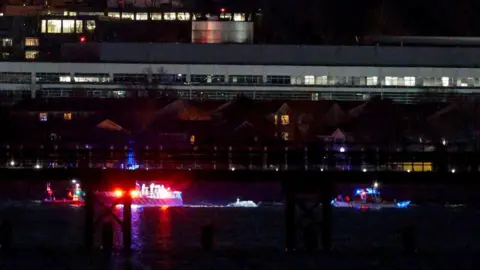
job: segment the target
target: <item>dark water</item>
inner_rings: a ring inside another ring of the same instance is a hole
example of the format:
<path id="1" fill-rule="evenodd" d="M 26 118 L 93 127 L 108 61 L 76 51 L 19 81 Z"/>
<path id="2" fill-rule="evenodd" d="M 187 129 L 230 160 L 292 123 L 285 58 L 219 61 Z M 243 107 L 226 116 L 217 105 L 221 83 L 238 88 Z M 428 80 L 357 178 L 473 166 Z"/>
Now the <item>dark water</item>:
<path id="1" fill-rule="evenodd" d="M 97 253 L 87 254 L 82 249 L 84 208 L 63 206 L 52 206 L 22 203 L 10 203 L 0 205 L 0 218 L 8 218 L 15 226 L 15 251 L 0 255 L 0 269 L 229 269 L 478 269 L 473 262 L 474 257 L 480 250 L 480 212 L 465 208 L 419 207 L 410 209 L 361 212 L 349 209 L 334 209 L 334 250 L 330 255 L 320 252 L 313 254 L 302 253 L 288 254 L 284 252 L 284 211 L 282 206 L 272 206 L 246 209 L 232 208 L 140 208 L 133 211 L 133 256 L 127 260 L 119 254 L 114 254 L 110 260 L 104 260 Z M 419 251 L 416 256 L 404 256 L 401 252 L 401 242 L 397 231 L 407 224 L 413 224 L 417 231 Z M 202 251 L 199 243 L 200 227 L 212 223 L 215 227 L 215 249 L 211 252 Z M 117 230 L 116 243 L 121 245 L 121 237 Z"/>

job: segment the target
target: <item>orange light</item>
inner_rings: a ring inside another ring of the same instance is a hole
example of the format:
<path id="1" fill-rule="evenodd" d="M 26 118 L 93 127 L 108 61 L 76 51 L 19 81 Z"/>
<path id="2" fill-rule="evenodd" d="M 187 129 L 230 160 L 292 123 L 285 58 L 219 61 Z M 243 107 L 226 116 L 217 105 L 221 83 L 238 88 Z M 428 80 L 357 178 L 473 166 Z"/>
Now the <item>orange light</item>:
<path id="1" fill-rule="evenodd" d="M 130 196 L 133 198 L 135 198 L 139 197 L 139 192 L 136 190 L 131 190 L 130 192 Z"/>
<path id="2" fill-rule="evenodd" d="M 114 191 L 114 196 L 118 198 L 122 197 L 124 193 L 124 191 L 119 189 L 118 189 Z"/>
<path id="3" fill-rule="evenodd" d="M 165 205 L 161 207 L 161 211 L 162 210 L 164 211 L 168 209 L 168 206 Z"/>

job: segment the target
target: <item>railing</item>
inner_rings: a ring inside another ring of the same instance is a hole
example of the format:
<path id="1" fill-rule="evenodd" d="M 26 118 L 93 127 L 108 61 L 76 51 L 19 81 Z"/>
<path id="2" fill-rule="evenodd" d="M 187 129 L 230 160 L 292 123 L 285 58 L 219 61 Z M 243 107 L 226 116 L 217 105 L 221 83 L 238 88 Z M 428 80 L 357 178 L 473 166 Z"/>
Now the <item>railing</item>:
<path id="1" fill-rule="evenodd" d="M 226 169 L 235 170 L 239 169 L 260 170 L 333 170 L 368 171 L 479 171 L 480 153 L 473 147 L 461 145 L 446 147 L 439 147 L 425 151 L 430 147 L 419 147 L 414 151 L 405 151 L 409 147 L 395 148 L 377 148 L 364 145 L 355 145 L 343 146 L 330 144 L 326 145 L 296 148 L 282 147 L 199 147 L 195 146 L 181 149 L 172 149 L 161 146 L 152 147 L 148 146 L 134 149 L 127 147 L 78 145 L 36 146 L 14 146 L 10 145 L 0 148 L 0 167 L 9 168 L 61 168 L 65 167 L 80 168 L 161 169 L 184 169 L 189 170 L 200 169 L 205 170 Z"/>

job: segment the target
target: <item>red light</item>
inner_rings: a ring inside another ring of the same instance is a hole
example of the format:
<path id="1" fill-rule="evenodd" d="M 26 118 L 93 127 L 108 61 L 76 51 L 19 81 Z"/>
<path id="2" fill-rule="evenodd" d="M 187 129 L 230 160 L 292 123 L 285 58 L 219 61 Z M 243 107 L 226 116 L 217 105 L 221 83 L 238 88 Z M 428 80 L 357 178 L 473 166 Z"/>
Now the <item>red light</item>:
<path id="1" fill-rule="evenodd" d="M 164 205 L 165 206 L 161 206 L 161 210 L 164 211 L 166 211 L 168 208 L 168 206 Z"/>
<path id="2" fill-rule="evenodd" d="M 86 37 L 85 36 L 81 36 L 80 39 L 79 39 L 81 43 L 84 43 L 86 41 Z"/>
<path id="3" fill-rule="evenodd" d="M 220 10 L 222 13 L 226 11 L 226 9 L 225 8 L 221 8 L 221 10 Z"/>
<path id="4" fill-rule="evenodd" d="M 122 197 L 124 193 L 124 191 L 119 189 L 118 189 L 114 191 L 114 196 L 118 198 Z"/>
<path id="5" fill-rule="evenodd" d="M 130 196 L 133 198 L 135 198 L 139 197 L 139 192 L 136 190 L 131 190 L 130 192 Z"/>

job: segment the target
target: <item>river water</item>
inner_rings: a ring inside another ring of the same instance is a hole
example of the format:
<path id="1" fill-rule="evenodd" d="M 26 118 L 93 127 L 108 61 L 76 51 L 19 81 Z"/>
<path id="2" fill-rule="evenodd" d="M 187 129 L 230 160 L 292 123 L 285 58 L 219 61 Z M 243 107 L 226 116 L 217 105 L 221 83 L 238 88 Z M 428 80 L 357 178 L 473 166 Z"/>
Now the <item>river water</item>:
<path id="1" fill-rule="evenodd" d="M 108 260 L 95 253 L 89 254 L 82 250 L 84 209 L 80 207 L 43 205 L 24 202 L 11 202 L 0 206 L 0 219 L 8 218 L 14 225 L 14 251 L 0 255 L 0 269 L 191 269 L 476 269 L 473 255 L 480 251 L 480 213 L 468 208 L 416 207 L 409 209 L 370 211 L 363 212 L 350 209 L 334 209 L 334 250 L 331 254 L 298 252 L 293 254 L 284 252 L 284 210 L 282 205 L 274 205 L 255 208 L 174 207 L 168 208 L 133 208 L 133 253 L 128 260 L 119 250 Z M 417 255 L 406 256 L 401 253 L 401 242 L 398 232 L 404 225 L 415 225 L 418 240 L 419 250 Z M 215 226 L 215 249 L 209 253 L 200 248 L 200 228 L 208 223 Z M 115 239 L 117 246 L 121 245 L 121 235 L 117 229 Z M 96 247 L 101 246 L 97 239 Z M 118 215 L 123 211 L 119 207 Z"/>

